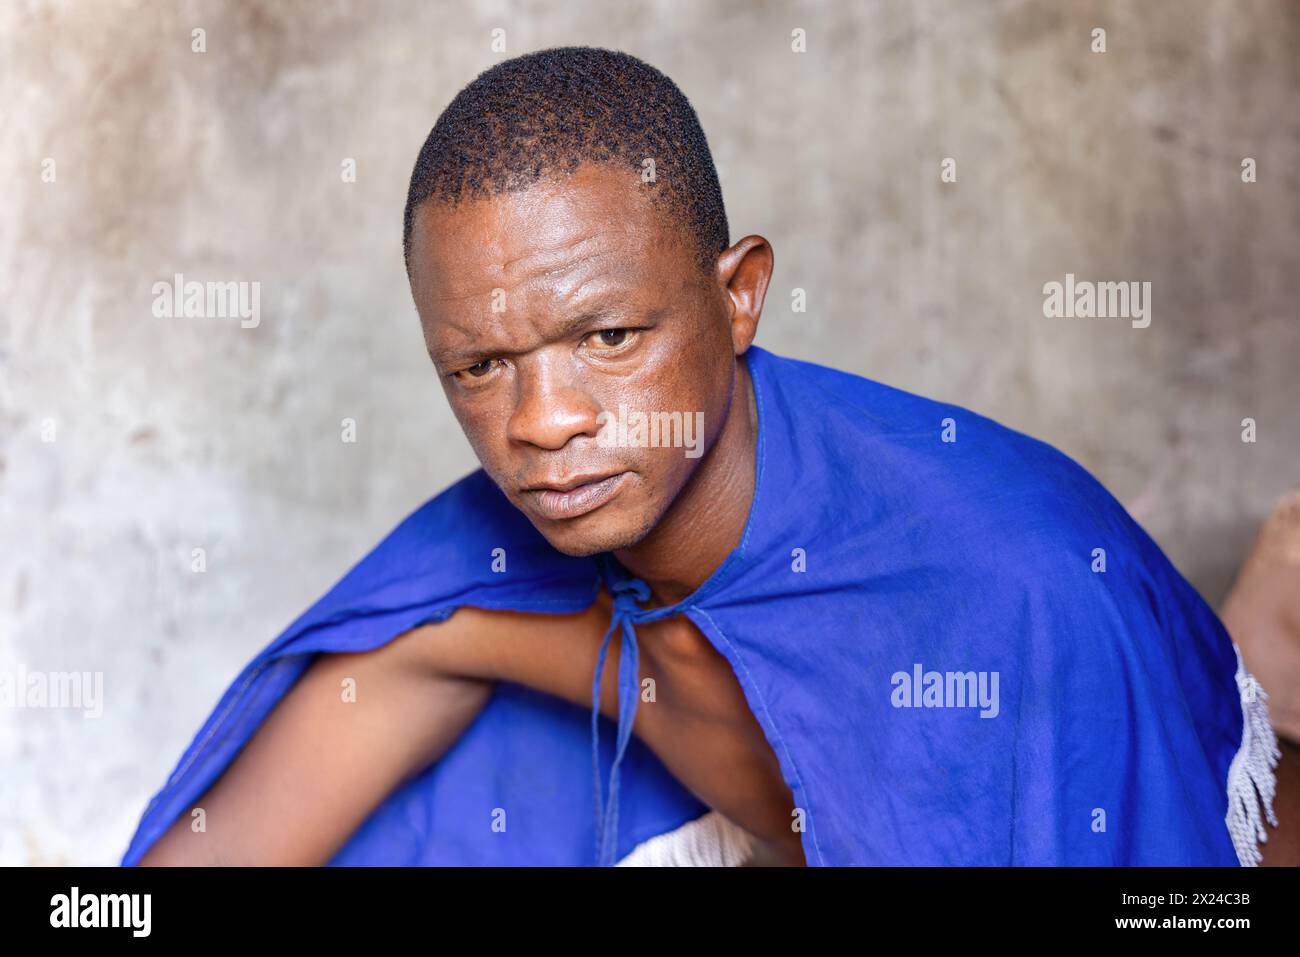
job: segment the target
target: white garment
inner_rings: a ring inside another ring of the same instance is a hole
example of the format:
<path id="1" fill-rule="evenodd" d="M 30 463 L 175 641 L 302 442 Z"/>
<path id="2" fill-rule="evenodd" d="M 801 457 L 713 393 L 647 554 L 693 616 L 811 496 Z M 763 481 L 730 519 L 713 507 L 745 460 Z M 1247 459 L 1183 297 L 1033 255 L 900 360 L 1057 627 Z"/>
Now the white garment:
<path id="1" fill-rule="evenodd" d="M 717 811 L 710 811 L 674 830 L 657 835 L 639 844 L 624 858 L 617 862 L 617 866 L 677 866 L 696 867 L 741 866 L 751 857 L 754 839 L 748 832 L 731 822 Z"/>

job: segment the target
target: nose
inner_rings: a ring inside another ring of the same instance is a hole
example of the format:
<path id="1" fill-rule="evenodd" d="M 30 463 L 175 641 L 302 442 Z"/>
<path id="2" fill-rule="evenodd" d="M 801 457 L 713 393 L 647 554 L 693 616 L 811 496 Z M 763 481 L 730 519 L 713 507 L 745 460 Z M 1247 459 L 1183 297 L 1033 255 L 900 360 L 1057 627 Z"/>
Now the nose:
<path id="1" fill-rule="evenodd" d="M 526 443 L 548 450 L 560 450 L 574 437 L 581 435 L 598 436 L 600 405 L 576 379 L 572 370 L 565 368 L 562 359 L 535 355 L 527 364 L 521 363 L 515 377 L 515 403 L 507 425 L 507 435 L 510 441 Z"/>

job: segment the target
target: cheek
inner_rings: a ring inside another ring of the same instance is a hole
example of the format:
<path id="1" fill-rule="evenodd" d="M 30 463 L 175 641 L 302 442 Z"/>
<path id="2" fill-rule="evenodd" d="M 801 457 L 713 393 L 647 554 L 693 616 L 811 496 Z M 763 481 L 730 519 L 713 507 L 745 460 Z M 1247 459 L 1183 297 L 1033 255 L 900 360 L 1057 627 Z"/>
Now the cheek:
<path id="1" fill-rule="evenodd" d="M 480 404 L 471 405 L 452 402 L 452 410 L 462 430 L 478 458 L 486 467 L 497 458 L 504 443 L 504 424 L 506 420 Z"/>
<path id="2" fill-rule="evenodd" d="M 619 400 L 625 402 L 629 407 L 647 411 L 668 412 L 701 410 L 711 390 L 708 380 L 710 373 L 710 364 L 687 348 L 664 348 L 634 377 L 624 381 L 620 390 L 626 395 L 613 397 L 615 409 Z"/>

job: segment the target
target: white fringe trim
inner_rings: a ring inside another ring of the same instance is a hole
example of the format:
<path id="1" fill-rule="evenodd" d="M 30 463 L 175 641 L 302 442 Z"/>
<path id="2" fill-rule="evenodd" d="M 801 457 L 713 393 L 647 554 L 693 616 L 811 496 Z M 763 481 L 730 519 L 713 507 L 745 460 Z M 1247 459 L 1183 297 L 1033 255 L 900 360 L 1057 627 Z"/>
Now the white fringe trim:
<path id="1" fill-rule="evenodd" d="M 653 837 L 639 844 L 615 866 L 701 867 L 741 866 L 750 858 L 754 838 L 747 831 L 734 824 L 717 811 L 710 811 L 676 829 Z"/>
<path id="2" fill-rule="evenodd" d="M 1240 692 L 1243 718 L 1242 743 L 1229 768 L 1227 785 L 1228 809 L 1225 820 L 1241 866 L 1258 866 L 1262 858 L 1256 842 L 1267 843 L 1268 838 L 1259 808 L 1262 802 L 1268 822 L 1277 828 L 1278 823 L 1272 806 L 1276 791 L 1275 767 L 1281 756 L 1268 713 L 1267 696 L 1255 677 L 1246 670 L 1240 650 L 1234 642 L 1237 659 L 1236 681 Z"/>

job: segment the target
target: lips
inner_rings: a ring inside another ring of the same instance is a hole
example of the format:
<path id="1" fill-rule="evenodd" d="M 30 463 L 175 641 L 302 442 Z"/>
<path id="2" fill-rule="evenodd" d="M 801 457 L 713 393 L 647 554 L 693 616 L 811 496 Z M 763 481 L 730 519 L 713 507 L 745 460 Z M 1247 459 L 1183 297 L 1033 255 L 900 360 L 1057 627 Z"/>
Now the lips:
<path id="1" fill-rule="evenodd" d="M 559 520 L 577 517 L 594 510 L 612 499 L 621 489 L 631 473 L 625 471 L 606 476 L 578 476 L 563 482 L 536 486 L 522 490 L 522 494 L 531 501 L 535 510 L 545 518 Z"/>

